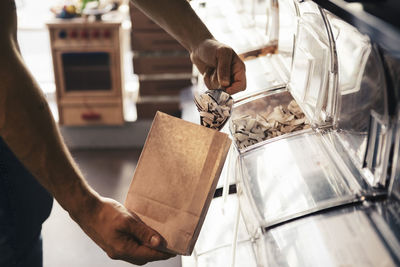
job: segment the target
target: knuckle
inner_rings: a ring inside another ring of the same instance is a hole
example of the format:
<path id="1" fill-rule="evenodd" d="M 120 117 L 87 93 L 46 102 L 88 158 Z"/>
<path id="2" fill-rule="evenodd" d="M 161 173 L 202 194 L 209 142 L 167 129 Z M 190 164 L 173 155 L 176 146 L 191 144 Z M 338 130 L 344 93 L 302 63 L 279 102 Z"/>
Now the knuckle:
<path id="1" fill-rule="evenodd" d="M 224 46 L 220 46 L 217 50 L 216 52 L 218 56 L 225 56 L 230 54 L 231 50 L 229 47 Z"/>
<path id="2" fill-rule="evenodd" d="M 122 219 L 120 220 L 115 222 L 115 229 L 119 231 L 128 232 L 129 232 L 130 228 L 131 228 L 131 224 L 126 220 L 122 220 Z"/>
<path id="3" fill-rule="evenodd" d="M 246 70 L 246 66 L 244 62 L 240 59 L 236 62 L 238 63 L 238 67 L 243 70 L 245 71 Z"/>
<path id="4" fill-rule="evenodd" d="M 146 264 L 148 262 L 146 261 L 137 261 L 135 264 L 139 266 L 142 266 Z"/>
<path id="5" fill-rule="evenodd" d="M 197 60 L 197 55 L 196 55 L 192 52 L 191 54 L 190 52 L 190 57 L 191 61 L 195 63 Z"/>
<path id="6" fill-rule="evenodd" d="M 121 259 L 124 254 L 125 254 L 125 249 L 124 251 L 123 247 L 120 247 L 116 246 L 118 247 L 114 247 L 108 250 L 110 251 L 107 251 L 107 255 L 112 259 Z"/>
<path id="7" fill-rule="evenodd" d="M 206 77 L 204 77 L 204 82 L 206 85 L 207 86 L 211 85 L 210 84 L 210 79 Z"/>
<path id="8" fill-rule="evenodd" d="M 111 249 L 107 251 L 107 253 L 108 257 L 114 260 L 119 259 L 119 255 L 115 249 Z"/>
<path id="9" fill-rule="evenodd" d="M 137 223 L 137 222 L 133 217 L 129 216 L 127 217 L 123 220 L 122 225 L 128 229 L 132 226 L 135 227 L 136 227 Z"/>

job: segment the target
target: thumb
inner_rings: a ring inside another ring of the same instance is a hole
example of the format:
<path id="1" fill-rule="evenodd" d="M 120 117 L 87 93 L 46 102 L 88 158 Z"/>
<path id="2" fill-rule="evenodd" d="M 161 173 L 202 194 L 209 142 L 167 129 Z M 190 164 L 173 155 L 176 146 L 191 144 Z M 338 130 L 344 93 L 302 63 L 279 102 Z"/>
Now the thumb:
<path id="1" fill-rule="evenodd" d="M 231 81 L 230 76 L 231 78 L 231 74 L 232 54 L 233 54 L 231 49 L 227 47 L 219 47 L 216 54 L 217 62 L 217 71 L 218 81 L 221 86 L 226 87 L 230 85 Z"/>
<path id="2" fill-rule="evenodd" d="M 207 67 L 207 66 L 199 57 L 196 53 L 191 53 L 190 56 L 190 58 L 193 64 L 195 64 L 200 73 L 202 74 L 206 71 Z"/>
<path id="3" fill-rule="evenodd" d="M 142 244 L 151 248 L 155 248 L 166 247 L 166 242 L 164 238 L 157 232 L 153 229 L 148 226 L 135 215 L 135 216 L 130 217 L 128 227 L 129 232 L 138 240 L 140 244 Z"/>

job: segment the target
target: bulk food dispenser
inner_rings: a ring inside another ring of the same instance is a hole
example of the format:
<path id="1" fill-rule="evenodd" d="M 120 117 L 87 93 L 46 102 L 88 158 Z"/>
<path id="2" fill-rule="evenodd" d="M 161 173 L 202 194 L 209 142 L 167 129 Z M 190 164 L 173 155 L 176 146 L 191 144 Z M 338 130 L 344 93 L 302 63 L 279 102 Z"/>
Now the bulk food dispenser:
<path id="1" fill-rule="evenodd" d="M 256 57 L 244 57 L 247 69 L 248 89 L 234 96 L 235 102 L 231 120 L 223 130 L 229 133 L 234 141 L 220 181 L 222 196 L 213 200 L 193 255 L 183 258 L 183 266 L 396 266 L 400 264 L 400 112 L 398 106 L 400 65 L 398 59 L 392 59 L 379 44 L 350 24 L 311 1 L 264 1 L 274 4 L 278 26 L 273 32 L 279 37 L 277 50 L 270 54 Z M 244 16 L 241 4 L 253 1 L 213 1 L 208 7 L 214 15 L 223 10 L 234 10 L 233 16 L 223 12 L 225 17 Z M 235 48 L 235 39 L 229 30 L 217 31 L 225 41 Z M 245 32 L 247 28 L 243 27 L 235 31 L 235 35 Z M 245 48 L 238 45 L 242 54 L 246 54 Z M 200 15 L 208 12 L 198 10 Z M 211 21 L 204 17 L 206 24 Z M 249 52 L 254 50 L 249 44 Z"/>

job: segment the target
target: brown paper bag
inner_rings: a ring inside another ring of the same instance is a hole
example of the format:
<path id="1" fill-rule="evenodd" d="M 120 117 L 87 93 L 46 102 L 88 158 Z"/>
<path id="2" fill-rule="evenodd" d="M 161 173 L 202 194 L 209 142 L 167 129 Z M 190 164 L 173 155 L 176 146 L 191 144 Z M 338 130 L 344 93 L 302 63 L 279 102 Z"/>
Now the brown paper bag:
<path id="1" fill-rule="evenodd" d="M 167 250 L 179 254 L 190 255 L 193 249 L 214 193 L 217 182 L 226 158 L 231 141 L 226 134 L 170 116 L 161 112 L 157 112 L 142 152 L 131 183 L 125 204 L 128 209 L 136 213 L 144 222 L 162 235 L 167 242 Z"/>

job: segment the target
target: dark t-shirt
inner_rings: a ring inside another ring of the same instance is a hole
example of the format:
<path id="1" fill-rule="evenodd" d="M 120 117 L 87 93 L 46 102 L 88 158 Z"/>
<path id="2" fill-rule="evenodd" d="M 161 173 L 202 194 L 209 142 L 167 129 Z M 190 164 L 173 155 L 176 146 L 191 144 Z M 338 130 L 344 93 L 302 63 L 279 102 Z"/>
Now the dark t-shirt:
<path id="1" fill-rule="evenodd" d="M 11 151 L 0 136 L 0 266 L 10 266 L 9 262 L 22 261 L 22 254 L 25 253 L 38 242 L 42 224 L 49 215 L 51 210 L 53 201 L 52 197 L 35 179 Z M 7 30 L 15 28 L 16 9 L 14 0 L 0 0 L 0 32 L 2 39 Z M 34 266 L 30 264 L 27 266 Z"/>
<path id="2" fill-rule="evenodd" d="M 22 252 L 35 241 L 40 233 L 42 224 L 48 217 L 52 208 L 53 198 L 36 180 L 17 158 L 0 137 L 0 251 L 3 249 L 11 249 L 18 253 Z"/>

